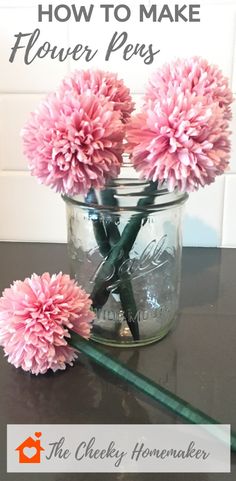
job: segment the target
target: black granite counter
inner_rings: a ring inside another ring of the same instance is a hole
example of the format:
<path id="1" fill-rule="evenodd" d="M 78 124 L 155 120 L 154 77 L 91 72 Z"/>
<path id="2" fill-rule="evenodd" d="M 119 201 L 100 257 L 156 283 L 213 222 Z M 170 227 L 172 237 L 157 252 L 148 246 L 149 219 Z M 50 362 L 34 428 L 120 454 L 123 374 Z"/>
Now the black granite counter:
<path id="1" fill-rule="evenodd" d="M 179 319 L 176 327 L 164 340 L 153 345 L 141 348 L 127 349 L 105 348 L 114 356 L 125 362 L 131 367 L 153 379 L 213 417 L 226 424 L 230 424 L 236 430 L 236 250 L 205 249 L 185 248 L 183 258 L 181 303 Z M 6 424 L 28 424 L 130 423 L 174 423 L 182 421 L 150 401 L 102 369 L 97 367 L 81 356 L 75 367 L 69 369 L 65 372 L 36 377 L 15 369 L 3 357 L 1 351 L 0 360 L 0 481 L 142 481 L 236 481 L 236 454 L 232 455 L 232 474 L 66 474 L 32 474 L 26 475 L 6 474 Z M 15 279 L 23 279 L 35 272 L 40 274 L 46 271 L 52 273 L 60 271 L 68 272 L 66 245 L 0 243 L 0 292 Z"/>

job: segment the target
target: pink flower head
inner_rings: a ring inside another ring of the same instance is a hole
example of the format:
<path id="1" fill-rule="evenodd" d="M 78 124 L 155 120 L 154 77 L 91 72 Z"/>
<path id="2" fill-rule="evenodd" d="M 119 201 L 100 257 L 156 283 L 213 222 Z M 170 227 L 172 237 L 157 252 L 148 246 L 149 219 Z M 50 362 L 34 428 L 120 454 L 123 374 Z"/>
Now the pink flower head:
<path id="1" fill-rule="evenodd" d="M 11 287 L 6 289 L 0 299 L 0 342 L 10 363 L 34 374 L 45 374 L 50 368 L 54 371 L 66 369 L 66 364 L 72 365 L 77 356 L 73 348 L 69 347 L 67 340 L 70 336 L 68 330 L 72 329 L 87 339 L 90 334 L 91 322 L 94 318 L 91 308 L 91 301 L 85 291 L 76 284 L 68 275 L 58 274 L 51 277 L 47 272 L 40 276 L 33 274 L 31 278 L 27 278 L 23 281 L 15 281 Z"/>
<path id="2" fill-rule="evenodd" d="M 68 91 L 63 94 L 51 94 L 31 116 L 30 120 L 25 127 L 22 133 L 25 153 L 29 160 L 29 168 L 32 174 L 38 178 L 40 182 L 52 187 L 55 191 L 72 195 L 88 192 L 90 188 L 102 188 L 108 179 L 116 177 L 119 173 L 122 160 L 124 132 L 124 127 L 120 119 L 119 111 L 114 111 L 113 104 L 106 99 L 96 95 L 90 91 L 78 95 L 74 90 Z"/>
<path id="3" fill-rule="evenodd" d="M 179 59 L 169 64 L 165 64 L 163 67 L 153 74 L 149 82 L 145 98 L 147 104 L 151 101 L 158 99 L 163 95 L 166 96 L 171 86 L 181 89 L 182 92 L 191 93 L 199 97 L 207 97 L 209 103 L 217 103 L 224 111 L 225 118 L 230 120 L 232 116 L 231 107 L 233 100 L 232 92 L 229 86 L 229 82 L 217 65 L 209 65 L 208 61 L 199 57 L 191 57 L 193 58 Z"/>
<path id="4" fill-rule="evenodd" d="M 229 91 L 223 102 L 223 84 L 219 87 L 217 95 L 212 92 L 204 74 L 201 86 L 197 87 L 197 59 L 193 61 L 195 77 L 184 60 L 182 67 L 180 61 L 175 65 L 167 66 L 155 76 L 155 86 L 150 87 L 146 96 L 146 103 L 141 114 L 135 115 L 128 128 L 128 149 L 131 153 L 134 166 L 143 178 L 167 184 L 167 188 L 171 191 L 177 188 L 181 191 L 193 191 L 204 185 L 212 183 L 217 175 L 222 174 L 228 166 L 230 147 L 228 122 L 230 98 Z M 209 81 L 212 81 L 212 69 Z M 181 76 L 188 73 L 188 78 Z"/>
<path id="5" fill-rule="evenodd" d="M 86 71 L 75 71 L 67 78 L 62 83 L 60 89 L 60 93 L 63 97 L 66 92 L 72 92 L 75 94 L 80 95 L 89 91 L 93 93 L 97 96 L 102 96 L 114 104 L 114 110 L 119 111 L 120 113 L 122 122 L 126 123 L 129 119 L 134 108 L 130 91 L 125 85 L 123 80 L 117 78 L 117 74 L 109 72 L 105 72 L 98 70 L 88 70 Z"/>

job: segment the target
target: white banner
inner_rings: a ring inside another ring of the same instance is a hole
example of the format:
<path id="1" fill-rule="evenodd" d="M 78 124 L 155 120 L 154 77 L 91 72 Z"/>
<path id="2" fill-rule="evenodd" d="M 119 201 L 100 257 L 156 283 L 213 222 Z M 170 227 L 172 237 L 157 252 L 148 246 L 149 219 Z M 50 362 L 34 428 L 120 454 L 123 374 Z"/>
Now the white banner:
<path id="1" fill-rule="evenodd" d="M 219 473 L 230 472 L 230 425 L 225 425 L 7 425 L 7 471 L 17 473 L 48 473 L 52 472 L 65 473 L 73 472 L 77 473 L 148 472 L 152 473 L 163 472 L 186 472 L 190 473 L 197 472 L 205 473 L 210 472 Z"/>

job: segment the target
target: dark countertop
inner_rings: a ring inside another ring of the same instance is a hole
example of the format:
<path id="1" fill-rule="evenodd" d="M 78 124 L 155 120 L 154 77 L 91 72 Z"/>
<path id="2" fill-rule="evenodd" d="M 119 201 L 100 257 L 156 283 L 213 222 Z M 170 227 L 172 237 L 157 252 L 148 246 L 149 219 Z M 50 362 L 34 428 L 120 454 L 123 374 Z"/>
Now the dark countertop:
<path id="1" fill-rule="evenodd" d="M 129 349 L 106 348 L 113 355 L 126 362 L 131 367 L 155 380 L 218 420 L 223 423 L 230 424 L 236 429 L 236 281 L 236 250 L 184 248 L 181 305 L 178 325 L 164 340 L 148 347 Z M 14 368 L 0 354 L 0 481 L 135 481 L 236 481 L 236 454 L 232 455 L 232 474 L 93 474 L 32 474 L 26 475 L 6 474 L 6 424 L 31 424 L 128 423 L 172 423 L 181 422 L 178 418 L 154 404 L 108 373 L 92 364 L 81 356 L 76 366 L 62 373 L 36 377 Z M 0 243 L 0 292 L 15 279 L 23 279 L 35 272 L 40 274 L 47 270 L 51 273 L 61 271 L 68 272 L 66 245 Z"/>

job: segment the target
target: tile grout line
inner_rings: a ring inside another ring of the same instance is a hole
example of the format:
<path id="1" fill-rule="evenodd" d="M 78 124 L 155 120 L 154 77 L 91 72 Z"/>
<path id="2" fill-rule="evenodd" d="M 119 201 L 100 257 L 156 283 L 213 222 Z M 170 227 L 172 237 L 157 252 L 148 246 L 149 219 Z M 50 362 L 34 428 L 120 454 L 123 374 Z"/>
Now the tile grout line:
<path id="1" fill-rule="evenodd" d="M 23 95 L 27 96 L 34 95 L 47 95 L 53 91 L 53 90 L 52 88 L 51 90 L 43 91 L 7 91 L 3 90 L 2 92 L 0 89 L 0 96 L 3 95 L 1 96 Z M 137 91 L 131 91 L 132 96 L 133 95 L 136 95 L 143 96 L 145 92 L 139 92 L 141 91 L 135 92 Z M 56 90 L 56 86 L 55 89 L 53 89 Z"/>
<path id="2" fill-rule="evenodd" d="M 1 169 L 0 172 L 0 177 L 11 177 L 15 176 L 24 177 L 31 177 L 30 172 L 27 170 L 7 170 Z"/>

